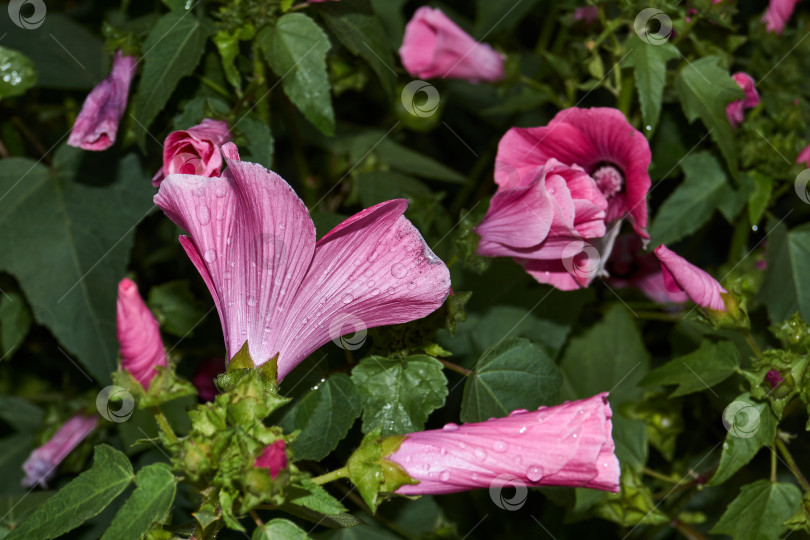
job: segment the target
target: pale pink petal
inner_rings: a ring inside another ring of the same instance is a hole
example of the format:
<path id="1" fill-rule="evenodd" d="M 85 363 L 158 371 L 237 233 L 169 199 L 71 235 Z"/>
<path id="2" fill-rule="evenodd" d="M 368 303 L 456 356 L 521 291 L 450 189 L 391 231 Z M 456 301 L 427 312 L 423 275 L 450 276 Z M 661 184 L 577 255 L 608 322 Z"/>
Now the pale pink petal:
<path id="1" fill-rule="evenodd" d="M 701 269 L 693 265 L 661 244 L 653 251 L 661 263 L 664 282 L 668 291 L 676 293 L 682 291 L 695 303 L 701 306 L 720 311 L 726 310 L 721 293 L 727 292 L 713 277 Z"/>
<path id="2" fill-rule="evenodd" d="M 80 444 L 96 427 L 98 422 L 98 416 L 89 416 L 79 413 L 70 418 L 51 438 L 48 442 L 33 451 L 22 466 L 27 476 L 22 480 L 23 487 L 32 487 L 38 484 L 43 488 L 47 488 L 47 482 L 54 474 L 56 468 L 74 448 Z"/>
<path id="3" fill-rule="evenodd" d="M 120 346 L 121 356 L 121 367 L 129 372 L 146 390 L 156 373 L 155 367 L 168 365 L 157 321 L 138 293 L 137 285 L 126 277 L 119 283 L 117 305 L 117 335 Z"/>
<path id="4" fill-rule="evenodd" d="M 769 5 L 762 19 L 766 24 L 766 31 L 779 34 L 782 33 L 787 22 L 791 17 L 796 5 L 800 0 L 770 0 Z"/>
<path id="5" fill-rule="evenodd" d="M 151 181 L 156 188 L 167 174 L 190 174 L 208 177 L 220 176 L 223 161 L 220 149 L 231 137 L 227 123 L 206 118 L 200 124 L 187 129 L 170 133 L 165 139 L 163 151 L 163 166 Z"/>

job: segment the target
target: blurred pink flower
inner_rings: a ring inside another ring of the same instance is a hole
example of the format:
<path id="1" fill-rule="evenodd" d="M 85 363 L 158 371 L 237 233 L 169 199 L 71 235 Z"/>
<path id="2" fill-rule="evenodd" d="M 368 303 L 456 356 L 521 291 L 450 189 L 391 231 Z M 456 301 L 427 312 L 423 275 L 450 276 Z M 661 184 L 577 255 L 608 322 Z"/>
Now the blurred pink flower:
<path id="1" fill-rule="evenodd" d="M 261 455 L 255 461 L 253 466 L 268 469 L 272 478 L 275 479 L 281 470 L 286 469 L 288 465 L 288 460 L 286 452 L 285 441 L 280 439 L 264 448 Z"/>
<path id="2" fill-rule="evenodd" d="M 751 76 L 743 72 L 737 72 L 731 76 L 745 93 L 745 98 L 741 100 L 737 100 L 727 104 L 726 113 L 729 121 L 733 127 L 737 127 L 744 120 L 744 109 L 751 109 L 759 104 L 760 98 L 755 86 L 755 82 Z"/>
<path id="3" fill-rule="evenodd" d="M 399 50 L 403 65 L 410 75 L 424 79 L 435 78 L 449 78 L 462 79 L 472 82 L 495 82 L 505 78 L 504 63 L 503 57 L 488 45 L 478 42 L 460 28 L 439 9 L 424 6 L 417 9 L 413 17 L 406 26 L 403 42 Z"/>
<path id="4" fill-rule="evenodd" d="M 576 8 L 574 12 L 574 20 L 579 22 L 579 20 L 583 21 L 587 24 L 590 24 L 595 21 L 599 19 L 599 12 L 597 6 L 586 6 L 584 7 Z"/>
<path id="5" fill-rule="evenodd" d="M 782 33 L 787 22 L 791 17 L 796 5 L 800 0 L 770 0 L 769 5 L 762 19 L 766 24 L 766 31 L 779 34 Z"/>
<path id="6" fill-rule="evenodd" d="M 402 485 L 396 492 L 405 495 L 444 494 L 480 488 L 492 488 L 505 480 L 523 483 L 527 486 L 560 486 L 583 487 L 618 492 L 620 469 L 612 436 L 611 411 L 605 392 L 590 398 L 550 407 L 542 407 L 535 411 L 515 410 L 508 417 L 464 425 L 447 424 L 444 428 L 408 434 L 397 450 L 385 458 L 402 467 L 418 483 Z"/>
<path id="7" fill-rule="evenodd" d="M 810 167 L 810 144 L 801 151 L 797 157 L 796 162 L 798 164 L 804 164 L 808 167 Z"/>
<path id="8" fill-rule="evenodd" d="M 213 401 L 216 396 L 219 392 L 214 382 L 215 377 L 226 370 L 226 361 L 222 358 L 210 358 L 202 361 L 199 365 L 192 382 L 197 389 L 199 397 L 204 401 Z"/>
<path id="9" fill-rule="evenodd" d="M 127 371 L 146 389 L 157 372 L 154 370 L 158 366 L 167 366 L 167 362 L 164 347 L 160 335 L 158 323 L 153 315 L 140 296 L 136 284 L 131 280 L 125 277 L 119 284 L 117 306 L 117 335 L 120 346 L 122 368 Z"/>
<path id="10" fill-rule="evenodd" d="M 654 251 L 661 264 L 665 286 L 669 293 L 675 293 L 684 292 L 695 304 L 718 311 L 727 311 L 721 294 L 728 292 L 711 275 L 690 263 L 663 245 L 659 245 Z"/>
<path id="11" fill-rule="evenodd" d="M 136 71 L 137 59 L 132 56 L 124 56 L 119 49 L 114 58 L 112 69 L 106 78 L 97 85 L 87 96 L 68 138 L 67 144 L 84 150 L 97 151 L 105 150 L 114 144 L 119 123 L 126 108 L 129 88 Z"/>
<path id="12" fill-rule="evenodd" d="M 98 416 L 87 416 L 79 412 L 68 420 L 51 438 L 48 442 L 33 451 L 23 465 L 23 469 L 26 474 L 22 481 L 23 487 L 32 487 L 38 484 L 44 488 L 48 488 L 47 483 L 54 475 L 56 468 L 73 449 L 77 446 L 96 428 L 98 421 Z"/>
<path id="13" fill-rule="evenodd" d="M 448 268 L 436 257 L 410 222 L 403 215 L 408 203 L 402 199 L 383 202 L 350 217 L 316 242 L 314 225 L 303 202 L 280 176 L 256 164 L 239 161 L 237 147 L 229 142 L 222 147 L 227 167 L 220 178 L 178 174 L 167 176 L 154 200 L 169 218 L 190 234 L 179 240 L 211 291 L 221 320 L 229 361 L 247 343 L 250 356 L 256 367 L 277 357 L 279 381 L 318 347 L 341 336 L 377 326 L 403 323 L 423 317 L 440 307 L 448 295 L 450 280 Z"/>
<path id="14" fill-rule="evenodd" d="M 164 141 L 163 154 L 163 167 L 155 175 L 152 180 L 153 186 L 158 187 L 167 174 L 191 174 L 209 177 L 219 176 L 222 167 L 221 146 L 232 138 L 226 122 L 206 118 L 201 123 L 186 130 L 176 131 L 169 134 Z"/>
<path id="15" fill-rule="evenodd" d="M 641 290 L 647 297 L 656 302 L 664 304 L 673 303 L 682 303 L 688 301 L 688 296 L 682 290 L 670 291 L 666 286 L 660 260 L 652 253 L 644 253 L 641 239 L 637 235 L 627 234 L 619 237 L 616 241 L 607 266 L 610 277 L 606 280 L 609 285 L 618 288 L 635 288 Z"/>

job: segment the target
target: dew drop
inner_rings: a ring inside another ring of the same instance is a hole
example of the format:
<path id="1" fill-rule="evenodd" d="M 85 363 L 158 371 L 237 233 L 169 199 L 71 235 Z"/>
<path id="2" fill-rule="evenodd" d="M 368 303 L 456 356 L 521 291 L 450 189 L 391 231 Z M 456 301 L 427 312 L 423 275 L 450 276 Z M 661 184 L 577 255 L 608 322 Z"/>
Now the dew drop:
<path id="1" fill-rule="evenodd" d="M 459 448 L 463 450 L 464 448 L 465 450 L 467 445 L 463 442 L 459 442 Z"/>
<path id="2" fill-rule="evenodd" d="M 309 318 L 305 317 L 301 320 L 301 324 L 303 325 L 307 324 L 308 320 L 308 319 Z"/>
<path id="3" fill-rule="evenodd" d="M 370 294 L 371 294 L 372 297 L 376 296 L 380 294 L 380 289 L 376 288 L 372 290 Z"/>
<path id="4" fill-rule="evenodd" d="M 442 455 L 446 455 L 447 453 L 447 449 L 443 447 L 440 450 L 440 454 Z"/>
<path id="5" fill-rule="evenodd" d="M 375 281 L 373 280 L 369 280 L 366 284 L 369 288 L 373 287 L 375 285 Z"/>
<path id="6" fill-rule="evenodd" d="M 505 442 L 501 441 L 496 441 L 493 446 L 493 447 L 495 451 L 500 453 L 505 452 L 507 448 L 507 444 Z"/>
<path id="7" fill-rule="evenodd" d="M 473 473 L 471 476 L 472 480 L 474 481 L 478 481 L 479 477 L 480 476 L 476 473 Z"/>
<path id="8" fill-rule="evenodd" d="M 348 304 L 352 302 L 354 299 L 354 297 L 350 294 L 347 293 L 342 296 L 341 300 L 344 304 Z"/>
<path id="9" fill-rule="evenodd" d="M 215 196 L 218 198 L 222 198 L 226 196 L 227 194 L 227 189 L 223 184 L 222 186 L 218 186 L 218 187 L 215 192 Z"/>
<path id="10" fill-rule="evenodd" d="M 520 428 L 519 432 L 520 434 L 524 434 L 527 430 L 528 428 L 525 426 L 524 426 Z"/>
<path id="11" fill-rule="evenodd" d="M 212 249 L 210 250 L 205 251 L 204 256 L 205 261 L 209 263 L 213 263 L 216 259 L 217 255 L 215 250 Z"/>
<path id="12" fill-rule="evenodd" d="M 413 290 L 416 288 L 416 284 L 414 282 L 410 282 L 407 286 L 408 290 Z"/>
<path id="13" fill-rule="evenodd" d="M 458 425 L 454 423 L 448 423 L 443 426 L 443 431 L 455 431 L 459 429 Z"/>
<path id="14" fill-rule="evenodd" d="M 541 480 L 543 476 L 543 469 L 538 465 L 533 465 L 528 468 L 527 473 L 527 478 L 532 482 L 537 482 Z"/>
<path id="15" fill-rule="evenodd" d="M 198 187 L 193 190 L 193 194 L 198 197 L 199 197 L 203 196 L 204 192 L 204 188 L 202 187 Z"/>
<path id="16" fill-rule="evenodd" d="M 201 225 L 207 225 L 210 221 L 211 218 L 210 213 L 210 209 L 205 205 L 201 205 L 197 207 L 196 213 L 198 221 Z"/>
<path id="17" fill-rule="evenodd" d="M 479 461 L 483 461 L 485 460 L 487 455 L 486 451 L 480 448 L 476 448 L 474 451 L 474 455 Z"/>
<path id="18" fill-rule="evenodd" d="M 509 413 L 509 417 L 520 414 L 529 412 L 525 409 L 517 409 Z"/>
<path id="19" fill-rule="evenodd" d="M 395 263 L 391 268 L 391 275 L 397 279 L 401 279 L 405 277 L 408 273 L 408 269 L 403 264 L 399 263 Z"/>
<path id="20" fill-rule="evenodd" d="M 387 293 L 390 295 L 393 295 L 395 293 L 395 289 L 394 287 L 390 287 L 387 289 Z"/>
<path id="21" fill-rule="evenodd" d="M 577 433 L 573 433 L 572 436 L 572 438 L 576 439 L 578 436 L 578 434 Z"/>
<path id="22" fill-rule="evenodd" d="M 439 476 L 440 480 L 444 482 L 446 482 L 449 480 L 450 476 L 449 472 L 447 471 L 442 471 Z"/>
<path id="23" fill-rule="evenodd" d="M 280 230 L 284 230 L 286 226 L 284 223 L 279 223 L 278 225 L 278 229 Z"/>
<path id="24" fill-rule="evenodd" d="M 430 469 L 430 464 L 428 463 L 423 463 L 422 465 L 422 469 L 425 471 L 429 471 Z"/>
<path id="25" fill-rule="evenodd" d="M 247 300 L 247 305 L 250 307 L 254 307 L 257 305 L 257 301 L 255 297 L 249 297 Z"/>

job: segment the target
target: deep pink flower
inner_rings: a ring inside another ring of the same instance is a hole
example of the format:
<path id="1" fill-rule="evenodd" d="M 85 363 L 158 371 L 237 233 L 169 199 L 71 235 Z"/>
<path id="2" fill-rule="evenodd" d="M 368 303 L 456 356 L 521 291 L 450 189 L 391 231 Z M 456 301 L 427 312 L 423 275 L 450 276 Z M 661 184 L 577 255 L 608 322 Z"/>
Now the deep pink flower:
<path id="1" fill-rule="evenodd" d="M 500 481 L 511 478 L 530 486 L 562 486 L 583 487 L 618 492 L 620 470 L 611 433 L 611 412 L 606 392 L 593 397 L 552 407 L 542 407 L 532 412 L 521 410 L 514 411 L 508 417 L 461 425 L 448 424 L 444 428 L 408 434 L 398 449 L 386 458 L 400 465 L 418 483 L 402 485 L 396 492 L 405 495 L 443 494 L 495 486 Z"/>
<path id="2" fill-rule="evenodd" d="M 187 129 L 170 133 L 165 140 L 163 150 L 163 167 L 155 175 L 152 180 L 153 186 L 158 187 L 165 176 L 169 174 L 191 174 L 209 177 L 219 176 L 222 167 L 221 146 L 232 138 L 226 122 L 206 118 L 200 124 Z"/>
<path id="3" fill-rule="evenodd" d="M 804 163 L 808 167 L 810 167 L 810 144 L 801 151 L 797 157 L 796 162 L 798 164 Z"/>
<path id="4" fill-rule="evenodd" d="M 775 388 L 785 380 L 780 373 L 776 370 L 771 369 L 767 372 L 765 377 L 765 381 L 770 384 L 771 388 Z"/>
<path id="5" fill-rule="evenodd" d="M 167 362 L 163 344 L 160 335 L 158 323 L 153 315 L 140 296 L 136 284 L 128 278 L 123 278 L 119 284 L 117 306 L 117 335 L 120 346 L 122 368 L 130 373 L 146 390 L 156 373 L 156 366 L 166 366 Z"/>
<path id="6" fill-rule="evenodd" d="M 201 362 L 198 367 L 192 382 L 197 389 L 199 397 L 204 401 L 213 401 L 216 396 L 219 392 L 213 380 L 220 374 L 224 372 L 226 368 L 226 361 L 222 358 L 210 358 Z"/>
<path id="7" fill-rule="evenodd" d="M 653 251 L 661 263 L 666 290 L 672 293 L 684 292 L 695 304 L 719 311 L 727 311 L 721 294 L 727 292 L 711 275 L 690 263 L 661 244 Z"/>
<path id="8" fill-rule="evenodd" d="M 275 479 L 280 471 L 287 468 L 288 464 L 288 460 L 286 452 L 285 441 L 280 439 L 264 448 L 261 455 L 255 461 L 253 466 L 268 469 L 272 478 Z"/>
<path id="9" fill-rule="evenodd" d="M 574 20 L 576 21 L 583 20 L 586 24 L 590 24 L 595 21 L 599 19 L 599 12 L 597 6 L 586 6 L 584 7 L 576 8 L 574 12 Z"/>
<path id="10" fill-rule="evenodd" d="M 760 98 L 755 86 L 755 82 L 751 76 L 743 72 L 738 72 L 731 75 L 734 80 L 745 93 L 744 99 L 734 101 L 728 104 L 726 110 L 728 119 L 732 126 L 736 127 L 741 124 L 744 118 L 744 109 L 751 109 L 759 104 Z"/>
<path id="11" fill-rule="evenodd" d="M 383 202 L 349 218 L 316 242 L 314 225 L 303 202 L 282 178 L 257 164 L 240 161 L 235 144 L 228 143 L 222 147 L 227 167 L 221 177 L 209 178 L 191 175 L 169 175 L 162 183 L 154 202 L 191 237 L 181 236 L 180 241 L 211 292 L 220 316 L 229 360 L 247 343 L 253 363 L 257 366 L 277 357 L 279 381 L 314 350 L 331 340 L 372 327 L 402 323 L 424 317 L 442 305 L 448 294 L 450 283 L 448 268 L 436 257 L 410 222 L 403 215 L 408 203 L 402 199 Z"/>
<path id="12" fill-rule="evenodd" d="M 23 465 L 23 469 L 26 475 L 21 484 L 26 487 L 32 487 L 37 484 L 47 489 L 47 482 L 53 477 L 56 468 L 72 450 L 82 442 L 88 434 L 96 428 L 98 421 L 97 416 L 87 416 L 79 412 L 66 422 L 51 438 L 48 442 L 33 451 Z"/>
<path id="13" fill-rule="evenodd" d="M 67 141 L 68 145 L 92 151 L 99 151 L 107 149 L 114 144 L 119 123 L 126 108 L 129 88 L 136 71 L 137 59 L 131 56 L 124 56 L 120 50 L 115 55 L 111 71 L 106 78 L 102 81 L 89 93 L 75 122 Z"/>
<path id="14" fill-rule="evenodd" d="M 787 22 L 790 18 L 799 0 L 770 0 L 769 5 L 762 19 L 766 24 L 766 31 L 781 34 Z"/>
<path id="15" fill-rule="evenodd" d="M 512 175 L 518 173 L 522 183 L 525 176 L 533 177 L 535 168 L 554 158 L 567 165 L 579 165 L 592 177 L 608 202 L 605 220 L 608 224 L 629 215 L 637 233 L 646 238 L 647 214 L 646 196 L 651 183 L 647 170 L 651 159 L 649 144 L 644 136 L 630 125 L 620 111 L 610 108 L 581 109 L 576 107 L 560 111 L 546 126 L 531 128 L 511 128 L 500 141 L 496 158 L 495 180 L 498 184 L 509 183 Z"/>
<path id="16" fill-rule="evenodd" d="M 495 82 L 505 78 L 504 63 L 503 57 L 488 45 L 478 42 L 460 28 L 439 9 L 423 6 L 416 10 L 413 17 L 406 26 L 403 42 L 399 50 L 403 65 L 410 75 L 424 79 L 435 78 L 449 78 L 462 79 L 472 82 L 490 81 Z"/>

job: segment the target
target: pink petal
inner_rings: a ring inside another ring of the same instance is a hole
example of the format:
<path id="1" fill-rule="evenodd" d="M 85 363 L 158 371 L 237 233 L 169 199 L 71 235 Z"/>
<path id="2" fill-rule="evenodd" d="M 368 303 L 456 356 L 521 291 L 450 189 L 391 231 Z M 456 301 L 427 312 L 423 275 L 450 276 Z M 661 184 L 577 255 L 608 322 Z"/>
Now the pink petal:
<path id="1" fill-rule="evenodd" d="M 712 276 L 687 261 L 661 244 L 654 252 L 661 264 L 665 284 L 668 291 L 676 293 L 682 291 L 695 303 L 701 306 L 720 311 L 726 310 L 721 293 L 727 292 Z"/>
<path id="2" fill-rule="evenodd" d="M 261 455 L 254 462 L 255 467 L 266 468 L 270 471 L 271 478 L 275 479 L 278 475 L 280 471 L 287 468 L 288 464 L 285 442 L 282 438 L 264 448 Z"/>
<path id="3" fill-rule="evenodd" d="M 136 284 L 128 278 L 124 278 L 119 284 L 117 304 L 117 335 L 120 346 L 122 368 L 130 373 L 146 390 L 156 373 L 156 366 L 168 366 L 164 349 L 159 330 L 159 324 L 139 294 Z"/>
<path id="4" fill-rule="evenodd" d="M 46 483 L 54 474 L 56 468 L 74 448 L 80 444 L 96 427 L 98 422 L 98 416 L 85 416 L 81 412 L 72 417 L 53 435 L 49 441 L 32 452 L 23 465 L 26 476 L 22 481 L 23 487 L 32 487 L 37 484 L 44 488 L 48 488 Z"/>
<path id="5" fill-rule="evenodd" d="M 808 145 L 800 152 L 796 159 L 796 163 L 802 163 L 809 167 L 810 167 L 810 145 Z"/>
<path id="6" fill-rule="evenodd" d="M 651 253 L 644 253 L 642 239 L 635 234 L 626 234 L 619 237 L 616 241 L 608 263 L 609 273 L 611 277 L 607 279 L 609 285 L 616 288 L 637 288 L 653 301 L 664 304 L 687 302 L 688 296 L 682 291 L 669 291 L 665 285 L 663 271 L 657 257 Z"/>
<path id="7" fill-rule="evenodd" d="M 796 5 L 800 0 L 770 0 L 769 5 L 762 19 L 766 24 L 766 31 L 779 34 L 782 33 L 787 22 L 791 17 Z"/>
<path id="8" fill-rule="evenodd" d="M 165 139 L 163 153 L 163 166 L 153 179 L 153 184 L 156 188 L 167 174 L 192 174 L 201 176 L 212 177 L 220 175 L 222 165 L 221 146 L 230 140 L 231 136 L 227 123 L 206 118 L 200 124 L 187 129 L 170 133 Z"/>

